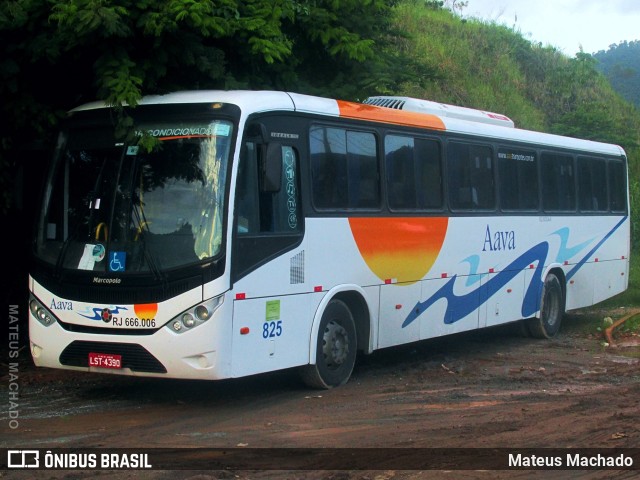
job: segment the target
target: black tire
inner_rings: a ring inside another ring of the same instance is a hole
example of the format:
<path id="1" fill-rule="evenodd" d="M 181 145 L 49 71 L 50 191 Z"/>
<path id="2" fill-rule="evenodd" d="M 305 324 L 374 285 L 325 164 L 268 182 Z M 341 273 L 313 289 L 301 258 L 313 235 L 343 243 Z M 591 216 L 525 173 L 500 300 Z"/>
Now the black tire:
<path id="1" fill-rule="evenodd" d="M 301 368 L 301 375 L 304 383 L 313 388 L 327 389 L 343 385 L 349 380 L 355 364 L 357 348 L 357 341 L 355 323 L 351 311 L 343 301 L 335 299 L 329 302 L 322 316 L 318 332 L 316 355 L 316 365 L 307 365 Z"/>
<path id="2" fill-rule="evenodd" d="M 565 302 L 562 285 L 559 279 L 554 273 L 550 273 L 545 280 L 543 288 L 539 318 L 531 318 L 526 320 L 527 326 L 532 337 L 539 338 L 551 338 L 555 336 L 560 329 L 562 318 L 564 314 Z"/>

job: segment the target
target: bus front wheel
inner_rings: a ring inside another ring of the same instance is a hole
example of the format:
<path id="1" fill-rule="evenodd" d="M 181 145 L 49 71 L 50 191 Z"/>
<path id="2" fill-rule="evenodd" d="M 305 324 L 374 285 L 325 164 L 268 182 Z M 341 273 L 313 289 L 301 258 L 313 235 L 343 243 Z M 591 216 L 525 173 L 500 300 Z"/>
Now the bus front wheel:
<path id="1" fill-rule="evenodd" d="M 551 338 L 555 336 L 559 330 L 564 312 L 564 296 L 562 286 L 560 281 L 556 274 L 551 273 L 546 277 L 543 288 L 539 318 L 526 319 L 528 329 L 532 336 L 536 338 Z"/>
<path id="2" fill-rule="evenodd" d="M 342 300 L 334 299 L 329 302 L 322 316 L 319 328 L 316 349 L 316 365 L 306 365 L 301 371 L 303 381 L 309 386 L 313 388 L 327 389 L 339 386 L 347 383 L 355 364 L 357 344 L 355 324 L 353 316 L 348 306 Z"/>

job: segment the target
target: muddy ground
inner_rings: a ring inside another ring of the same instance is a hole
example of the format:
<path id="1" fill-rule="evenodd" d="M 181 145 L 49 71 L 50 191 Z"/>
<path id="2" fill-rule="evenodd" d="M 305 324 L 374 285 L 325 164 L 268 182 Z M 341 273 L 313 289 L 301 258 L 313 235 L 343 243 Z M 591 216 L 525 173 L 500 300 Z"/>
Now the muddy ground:
<path id="1" fill-rule="evenodd" d="M 591 310 L 567 315 L 561 332 L 555 339 L 542 341 L 521 336 L 515 325 L 462 334 L 384 350 L 360 358 L 349 384 L 329 391 L 312 391 L 301 385 L 295 370 L 217 383 L 132 378 L 33 368 L 26 360 L 21 363 L 19 429 L 7 429 L 7 407 L 3 403 L 0 445 L 10 448 L 103 447 L 217 447 L 221 448 L 292 447 L 435 447 L 442 448 L 465 447 L 581 447 L 585 448 L 640 447 L 640 337 L 634 334 L 615 337 L 617 346 L 603 347 L 601 334 L 595 329 L 609 312 Z M 435 478 L 531 478 L 531 471 L 412 471 L 389 469 L 357 471 L 188 471 L 70 472 L 66 471 L 28 472 L 0 472 L 0 477 L 62 479 L 91 478 L 184 479 L 198 480 L 248 478 L 366 479 L 371 480 Z M 535 472 L 536 478 L 637 478 L 638 471 L 559 471 Z M 616 318 L 625 314 L 623 309 L 612 313 Z"/>

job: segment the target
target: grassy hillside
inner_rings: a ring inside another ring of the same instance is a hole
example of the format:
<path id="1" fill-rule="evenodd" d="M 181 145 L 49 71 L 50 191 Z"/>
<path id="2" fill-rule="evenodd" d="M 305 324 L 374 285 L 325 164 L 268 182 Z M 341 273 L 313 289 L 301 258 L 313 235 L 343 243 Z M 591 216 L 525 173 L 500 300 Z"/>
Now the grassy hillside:
<path id="1" fill-rule="evenodd" d="M 404 55 L 413 62 L 414 75 L 402 84 L 397 94 L 410 96 L 502 113 L 512 118 L 517 127 L 619 144 L 627 151 L 630 166 L 634 239 L 636 244 L 640 244 L 640 213 L 640 188 L 640 112 L 613 90 L 607 79 L 596 69 L 597 61 L 590 55 L 581 53 L 574 58 L 569 58 L 554 48 L 530 42 L 517 31 L 499 24 L 477 20 L 465 20 L 440 6 L 441 2 L 418 0 L 401 0 L 395 8 L 395 22 L 399 32 L 394 47 L 397 55 Z"/>
<path id="2" fill-rule="evenodd" d="M 401 85 L 402 94 L 470 107 L 508 113 L 521 127 L 544 130 L 544 115 L 541 109 L 530 101 L 525 94 L 527 88 L 525 75 L 517 65 L 514 53 L 515 49 L 528 49 L 531 45 L 521 37 L 502 27 L 464 21 L 447 10 L 427 7 L 424 2 L 404 1 L 396 9 L 398 29 L 406 34 L 406 38 L 398 42 L 399 49 L 416 63 L 418 71 L 429 72 L 430 78 L 417 78 Z"/>

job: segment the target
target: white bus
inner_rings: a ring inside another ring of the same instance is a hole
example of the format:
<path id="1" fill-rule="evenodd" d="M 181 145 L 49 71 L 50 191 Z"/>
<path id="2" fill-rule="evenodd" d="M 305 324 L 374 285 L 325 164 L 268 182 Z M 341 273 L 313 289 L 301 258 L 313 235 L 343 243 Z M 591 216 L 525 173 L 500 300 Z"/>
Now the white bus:
<path id="1" fill-rule="evenodd" d="M 114 113 L 103 104 L 88 104 L 69 112 L 44 189 L 30 280 L 30 345 L 36 366 L 141 376 L 223 380 L 298 366 L 307 384 L 325 389 L 348 382 L 358 351 L 366 354 L 382 348 L 520 320 L 534 337 L 555 336 L 565 311 L 592 305 L 626 289 L 630 243 L 626 157 L 621 147 L 518 129 L 505 116 L 407 98 L 374 97 L 361 104 L 283 92 L 231 91 L 195 91 L 148 97 L 128 113 L 136 125 L 127 140 L 115 136 Z"/>

